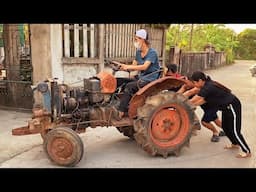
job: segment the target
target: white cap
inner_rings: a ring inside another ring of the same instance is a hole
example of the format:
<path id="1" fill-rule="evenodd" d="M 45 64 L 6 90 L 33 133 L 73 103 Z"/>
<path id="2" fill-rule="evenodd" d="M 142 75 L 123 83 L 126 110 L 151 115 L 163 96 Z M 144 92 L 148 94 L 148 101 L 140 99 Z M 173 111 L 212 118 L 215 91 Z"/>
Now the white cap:
<path id="1" fill-rule="evenodd" d="M 135 35 L 138 37 L 143 38 L 141 39 L 146 39 L 147 38 L 147 34 L 146 30 L 142 29 L 141 29 L 137 31 L 136 31 Z"/>

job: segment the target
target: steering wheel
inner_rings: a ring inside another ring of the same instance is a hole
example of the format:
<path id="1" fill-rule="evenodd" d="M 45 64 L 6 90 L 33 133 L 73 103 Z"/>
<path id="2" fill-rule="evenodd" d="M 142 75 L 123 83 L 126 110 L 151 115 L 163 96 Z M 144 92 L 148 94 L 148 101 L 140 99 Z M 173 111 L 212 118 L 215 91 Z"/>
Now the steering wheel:
<path id="1" fill-rule="evenodd" d="M 105 63 L 108 64 L 109 67 L 113 70 L 112 74 L 115 75 L 116 72 L 119 71 L 120 71 L 121 65 L 120 66 L 121 63 L 117 61 L 109 60 L 105 60 Z M 125 72 L 128 72 L 130 74 L 131 71 L 129 70 L 125 70 Z"/>
<path id="2" fill-rule="evenodd" d="M 116 61 L 109 60 L 105 60 L 105 64 L 106 64 L 113 70 L 112 74 L 113 72 L 113 76 L 117 71 L 119 71 L 121 66 L 119 65 L 120 63 Z"/>

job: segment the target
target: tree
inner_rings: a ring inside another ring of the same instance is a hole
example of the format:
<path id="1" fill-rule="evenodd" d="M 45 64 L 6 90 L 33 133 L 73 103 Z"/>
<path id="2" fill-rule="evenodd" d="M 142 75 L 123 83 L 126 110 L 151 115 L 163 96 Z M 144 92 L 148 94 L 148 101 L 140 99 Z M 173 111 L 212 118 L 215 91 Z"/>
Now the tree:
<path id="1" fill-rule="evenodd" d="M 245 29 L 244 31 L 240 33 L 237 37 L 238 42 L 239 40 L 239 45 L 237 46 L 235 50 L 236 58 L 243 59 L 251 59 L 255 60 L 256 58 L 256 30 L 254 29 Z"/>
<path id="2" fill-rule="evenodd" d="M 193 32 L 193 28 L 194 24 L 191 24 L 190 38 L 189 43 L 189 50 L 191 50 L 192 46 Z"/>
<path id="3" fill-rule="evenodd" d="M 233 50 L 238 44 L 235 38 L 236 34 L 232 29 L 226 28 L 224 24 L 181 24 L 177 24 L 175 25 L 171 25 L 168 30 L 167 37 L 167 41 L 166 48 L 168 49 L 172 46 L 178 46 L 185 51 L 200 51 L 204 50 L 204 46 L 207 44 L 211 44 L 215 46 L 216 51 L 222 51 L 226 52 L 228 61 L 229 62 L 233 60 Z"/>

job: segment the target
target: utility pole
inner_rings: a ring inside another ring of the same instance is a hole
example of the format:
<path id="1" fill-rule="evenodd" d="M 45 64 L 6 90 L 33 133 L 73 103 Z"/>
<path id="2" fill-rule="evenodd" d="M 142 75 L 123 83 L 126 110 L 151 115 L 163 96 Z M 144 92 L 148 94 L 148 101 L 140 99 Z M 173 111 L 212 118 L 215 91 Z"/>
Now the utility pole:
<path id="1" fill-rule="evenodd" d="M 190 36 L 189 41 L 189 51 L 193 50 L 192 49 L 192 45 L 193 33 L 194 24 L 191 24 Z"/>
<path id="2" fill-rule="evenodd" d="M 192 49 L 192 44 L 193 30 L 194 24 L 191 24 L 190 38 L 189 43 L 189 51 L 193 50 Z"/>

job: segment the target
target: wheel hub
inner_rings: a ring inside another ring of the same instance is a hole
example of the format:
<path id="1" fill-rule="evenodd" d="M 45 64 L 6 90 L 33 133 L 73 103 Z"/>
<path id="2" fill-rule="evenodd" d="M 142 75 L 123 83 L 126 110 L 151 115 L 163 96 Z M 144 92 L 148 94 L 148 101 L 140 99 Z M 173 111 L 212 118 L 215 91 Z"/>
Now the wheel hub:
<path id="1" fill-rule="evenodd" d="M 154 113 L 151 118 L 151 124 L 150 122 L 151 127 L 149 129 L 149 134 L 153 142 L 158 146 L 162 148 L 167 148 L 178 145 L 178 144 L 183 142 L 189 130 L 189 121 L 188 116 L 185 110 L 179 105 L 172 103 L 174 104 L 168 104 L 163 106 L 156 111 Z"/>
<path id="2" fill-rule="evenodd" d="M 174 125 L 175 124 L 168 119 L 164 119 L 166 120 L 163 120 L 163 126 L 162 126 L 164 130 L 164 132 L 169 131 L 171 131 L 172 127 L 170 127 Z"/>
<path id="3" fill-rule="evenodd" d="M 160 111 L 153 117 L 152 130 L 152 136 L 156 139 L 162 141 L 166 141 L 170 140 L 175 137 L 178 133 L 180 128 L 180 120 L 179 116 L 176 111 L 172 108 L 168 108 Z"/>
<path id="4" fill-rule="evenodd" d="M 53 157 L 56 159 L 66 159 L 72 155 L 73 149 L 72 143 L 70 143 L 67 139 L 63 138 L 57 138 L 52 142 L 52 146 L 50 147 L 50 151 L 48 152 L 52 153 Z"/>

